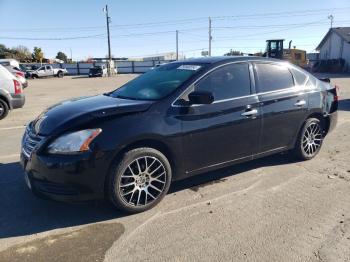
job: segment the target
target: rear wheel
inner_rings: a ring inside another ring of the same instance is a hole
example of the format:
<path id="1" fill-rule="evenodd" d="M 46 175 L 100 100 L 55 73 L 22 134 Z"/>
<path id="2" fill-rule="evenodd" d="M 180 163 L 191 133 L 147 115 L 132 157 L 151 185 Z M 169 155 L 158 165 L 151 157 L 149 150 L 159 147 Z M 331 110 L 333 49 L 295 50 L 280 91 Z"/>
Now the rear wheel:
<path id="1" fill-rule="evenodd" d="M 151 148 L 140 148 L 131 150 L 124 155 L 120 162 L 118 161 L 111 170 L 108 183 L 108 191 L 111 202 L 119 209 L 132 213 L 142 212 L 151 208 L 158 204 L 168 191 L 170 186 L 172 174 L 169 162 L 165 156 L 158 150 Z"/>
<path id="2" fill-rule="evenodd" d="M 9 110 L 9 106 L 8 105 L 4 100 L 0 98 L 0 120 L 4 119 L 8 114 Z"/>
<path id="3" fill-rule="evenodd" d="M 323 140 L 323 128 L 321 123 L 319 119 L 315 118 L 310 118 L 306 120 L 306 121 L 299 135 L 294 152 L 296 156 L 300 159 L 304 160 L 308 160 L 314 158 L 319 152 L 321 148 Z"/>

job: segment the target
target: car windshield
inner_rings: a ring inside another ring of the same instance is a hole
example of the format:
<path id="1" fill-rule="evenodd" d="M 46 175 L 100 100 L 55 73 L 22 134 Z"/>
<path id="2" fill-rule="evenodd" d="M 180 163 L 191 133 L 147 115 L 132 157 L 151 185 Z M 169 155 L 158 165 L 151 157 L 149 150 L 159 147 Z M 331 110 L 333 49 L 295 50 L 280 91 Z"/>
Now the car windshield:
<path id="1" fill-rule="evenodd" d="M 102 69 L 100 68 L 95 67 L 97 68 L 92 68 L 91 67 L 90 72 L 95 73 L 102 72 Z"/>
<path id="2" fill-rule="evenodd" d="M 190 64 L 186 64 L 177 62 L 161 66 L 155 69 L 153 69 L 131 81 L 127 83 L 118 89 L 109 94 L 111 96 L 117 98 L 131 99 L 138 100 L 158 100 L 163 98 L 171 93 L 192 76 L 200 71 L 203 67 L 203 65 Z"/>

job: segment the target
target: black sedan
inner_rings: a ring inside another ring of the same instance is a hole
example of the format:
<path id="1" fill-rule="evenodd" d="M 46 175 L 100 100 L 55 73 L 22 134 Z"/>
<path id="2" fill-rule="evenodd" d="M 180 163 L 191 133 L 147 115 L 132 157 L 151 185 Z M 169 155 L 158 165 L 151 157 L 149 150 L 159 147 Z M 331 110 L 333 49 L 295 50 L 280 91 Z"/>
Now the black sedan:
<path id="1" fill-rule="evenodd" d="M 108 197 L 117 208 L 132 212 L 140 212 L 155 206 L 166 194 L 172 181 L 234 164 L 289 150 L 300 159 L 306 160 L 314 158 L 321 148 L 324 137 L 336 125 L 338 101 L 337 89 L 329 83 L 319 80 L 300 68 L 283 61 L 256 57 L 219 57 L 194 59 L 166 64 L 148 72 L 129 82 L 117 90 L 105 94 L 66 101 L 49 108 L 28 125 L 23 137 L 21 159 L 27 183 L 35 194 L 61 200 L 83 200 Z"/>

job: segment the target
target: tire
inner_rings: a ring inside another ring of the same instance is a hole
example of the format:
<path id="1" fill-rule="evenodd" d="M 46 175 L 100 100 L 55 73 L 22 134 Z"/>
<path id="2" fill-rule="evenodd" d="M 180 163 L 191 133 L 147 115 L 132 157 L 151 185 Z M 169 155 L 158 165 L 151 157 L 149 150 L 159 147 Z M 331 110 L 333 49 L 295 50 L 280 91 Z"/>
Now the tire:
<path id="1" fill-rule="evenodd" d="M 304 160 L 309 160 L 315 157 L 319 152 L 322 146 L 323 140 L 323 126 L 320 120 L 316 118 L 308 118 L 305 122 L 302 128 L 299 133 L 294 151 L 295 156 L 299 159 Z"/>
<path id="2" fill-rule="evenodd" d="M 8 114 L 9 112 L 9 108 L 8 104 L 4 100 L 0 98 L 0 120 L 4 119 Z"/>
<path id="3" fill-rule="evenodd" d="M 38 75 L 32 75 L 32 79 L 35 79 L 39 78 Z"/>
<path id="4" fill-rule="evenodd" d="M 122 158 L 113 165 L 107 181 L 108 196 L 113 205 L 118 209 L 130 213 L 138 213 L 150 209 L 159 203 L 169 190 L 172 176 L 172 171 L 168 160 L 159 150 L 144 147 L 131 150 L 124 154 Z"/>
<path id="5" fill-rule="evenodd" d="M 58 71 L 57 76 L 59 78 L 63 78 L 64 75 L 62 71 Z"/>

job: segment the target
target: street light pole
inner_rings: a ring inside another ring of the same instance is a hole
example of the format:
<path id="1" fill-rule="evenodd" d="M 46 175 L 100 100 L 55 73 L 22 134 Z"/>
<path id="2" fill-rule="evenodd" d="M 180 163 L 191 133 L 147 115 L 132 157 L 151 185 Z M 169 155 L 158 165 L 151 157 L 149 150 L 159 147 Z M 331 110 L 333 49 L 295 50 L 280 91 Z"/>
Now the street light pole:
<path id="1" fill-rule="evenodd" d="M 110 37 L 110 32 L 109 28 L 110 18 L 108 15 L 108 5 L 106 5 L 104 10 L 106 14 L 107 31 L 108 43 L 108 68 L 107 66 L 108 72 L 108 76 L 111 76 L 111 54 Z"/>
<path id="2" fill-rule="evenodd" d="M 178 30 L 176 30 L 176 58 L 177 62 L 179 58 L 179 54 L 178 41 Z"/>
<path id="3" fill-rule="evenodd" d="M 330 18 L 330 24 L 331 22 L 330 27 L 332 30 L 333 26 L 333 22 L 334 16 L 333 15 L 329 15 L 328 18 L 329 20 Z"/>
<path id="4" fill-rule="evenodd" d="M 209 46 L 208 55 L 210 58 L 211 54 L 211 50 L 212 34 L 212 21 L 210 17 L 209 18 Z"/>

